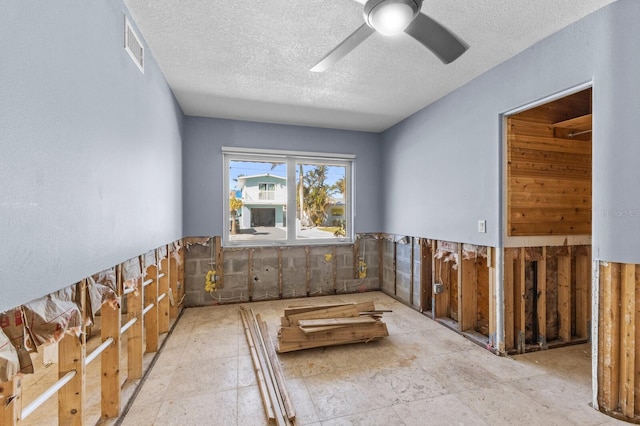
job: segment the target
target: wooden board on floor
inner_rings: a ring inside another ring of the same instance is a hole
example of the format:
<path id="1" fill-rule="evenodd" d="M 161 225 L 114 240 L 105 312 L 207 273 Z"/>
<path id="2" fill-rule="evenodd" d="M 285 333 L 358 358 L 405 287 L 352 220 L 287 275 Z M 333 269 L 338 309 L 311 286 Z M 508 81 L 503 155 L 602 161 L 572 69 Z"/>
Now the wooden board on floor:
<path id="1" fill-rule="evenodd" d="M 368 341 L 388 336 L 388 331 L 385 324 L 381 322 L 377 322 L 373 324 L 357 325 L 347 328 L 343 327 L 339 329 L 316 333 L 306 334 L 298 327 L 281 328 L 278 341 L 278 352 L 282 353 L 292 351 L 317 347 L 337 345 Z"/>
<path id="2" fill-rule="evenodd" d="M 309 312 L 299 314 L 289 315 L 288 318 L 292 326 L 296 326 L 299 325 L 299 320 L 310 319 L 333 318 L 355 317 L 359 317 L 359 310 L 353 305 L 348 305 L 339 307 L 327 308 Z"/>
<path id="3" fill-rule="evenodd" d="M 360 317 L 342 318 L 333 318 L 317 319 L 299 320 L 297 324 L 301 327 L 310 327 L 331 326 L 342 325 L 365 324 L 378 322 L 376 320 L 368 316 L 358 316 Z"/>
<path id="4" fill-rule="evenodd" d="M 376 310 L 373 301 L 365 301 L 367 302 L 353 303 L 339 303 L 328 305 L 318 305 L 314 306 L 310 305 L 300 306 L 290 306 L 284 310 L 284 315 L 287 317 L 291 315 L 303 314 L 309 312 L 318 311 L 324 309 L 337 308 L 345 306 L 355 306 L 359 312 L 364 312 Z"/>

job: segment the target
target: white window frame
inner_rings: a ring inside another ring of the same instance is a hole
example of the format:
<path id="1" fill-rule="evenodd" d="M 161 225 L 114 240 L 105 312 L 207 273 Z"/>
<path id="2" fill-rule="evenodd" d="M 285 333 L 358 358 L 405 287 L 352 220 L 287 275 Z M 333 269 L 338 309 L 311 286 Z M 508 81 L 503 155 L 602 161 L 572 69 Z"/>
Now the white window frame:
<path id="1" fill-rule="evenodd" d="M 354 223 L 355 219 L 355 155 L 298 151 L 287 151 L 230 147 L 222 147 L 223 161 L 223 226 L 222 245 L 229 247 L 258 246 L 291 246 L 314 245 L 343 244 L 352 244 L 355 239 Z M 297 187 L 296 174 L 296 164 L 300 162 L 320 163 L 324 162 L 345 166 L 345 177 L 347 181 L 347 194 L 344 200 L 345 204 L 344 208 L 346 221 L 346 236 L 339 238 L 328 238 L 314 239 L 308 238 L 300 239 L 296 238 L 296 214 L 291 217 L 287 216 L 287 238 L 282 240 L 247 240 L 231 241 L 228 226 L 230 220 L 229 205 L 229 179 L 230 161 L 268 161 L 286 163 L 287 167 L 287 202 L 284 209 L 289 212 L 296 212 L 296 191 Z"/>
<path id="2" fill-rule="evenodd" d="M 275 200 L 276 192 L 276 184 L 272 182 L 258 182 L 258 199 L 261 201 L 273 201 Z M 265 189 L 263 192 L 260 188 L 260 185 L 264 185 L 267 189 L 271 185 L 273 188 L 273 190 Z M 262 198 L 263 193 L 265 194 L 263 195 L 272 194 L 270 195 L 274 198 Z"/>

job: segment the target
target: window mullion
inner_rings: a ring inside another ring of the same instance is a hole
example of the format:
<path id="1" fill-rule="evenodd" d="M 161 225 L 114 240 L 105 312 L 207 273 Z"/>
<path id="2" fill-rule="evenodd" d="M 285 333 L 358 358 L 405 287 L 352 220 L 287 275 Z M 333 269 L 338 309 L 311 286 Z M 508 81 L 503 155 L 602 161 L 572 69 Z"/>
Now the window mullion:
<path id="1" fill-rule="evenodd" d="M 287 222 L 286 226 L 287 232 L 287 242 L 290 243 L 295 242 L 296 238 L 296 221 L 297 217 L 296 194 L 296 162 L 295 158 L 287 158 Z"/>

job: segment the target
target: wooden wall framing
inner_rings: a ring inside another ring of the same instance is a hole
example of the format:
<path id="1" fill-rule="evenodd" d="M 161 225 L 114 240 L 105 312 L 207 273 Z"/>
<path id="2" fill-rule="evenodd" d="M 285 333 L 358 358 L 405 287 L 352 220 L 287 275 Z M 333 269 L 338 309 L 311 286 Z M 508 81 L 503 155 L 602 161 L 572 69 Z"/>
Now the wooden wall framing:
<path id="1" fill-rule="evenodd" d="M 640 265 L 609 262 L 599 262 L 599 302 L 598 323 L 598 361 L 597 370 L 598 392 L 597 397 L 599 409 L 607 414 L 637 423 L 640 419 L 640 327 L 640 309 Z"/>
<path id="2" fill-rule="evenodd" d="M 590 326 L 591 251 L 590 246 L 546 246 L 538 247 L 505 248 L 504 253 L 504 285 L 505 347 L 507 351 L 522 353 L 532 349 L 546 348 L 551 340 L 554 344 L 588 341 Z M 534 264 L 537 278 L 537 295 L 533 294 L 532 277 Z M 536 296 L 537 315 L 532 317 L 532 300 Z M 531 335 L 533 320 L 537 321 L 537 335 Z"/>
<path id="3" fill-rule="evenodd" d="M 135 259 L 137 277 L 127 280 L 128 285 L 135 284 L 135 288 L 125 286 L 123 276 L 124 263 L 115 267 L 115 293 L 121 300 L 126 300 L 126 312 L 122 307 L 124 303 L 103 303 L 99 316 L 100 335 L 96 336 L 102 343 L 93 353 L 87 354 L 87 335 L 83 326 L 79 337 L 67 333 L 58 344 L 58 377 L 63 380 L 67 377 L 71 377 L 57 392 L 58 405 L 57 416 L 59 424 L 80 425 L 84 424 L 83 415 L 87 413 L 86 404 L 86 365 L 100 358 L 99 375 L 91 378 L 100 382 L 100 410 L 102 420 L 120 417 L 123 405 L 123 386 L 139 386 L 144 370 L 143 355 L 158 352 L 158 336 L 169 331 L 169 319 L 177 317 L 182 307 L 180 302 L 184 289 L 182 276 L 184 270 L 181 244 L 172 244 L 148 253 L 156 264 L 145 265 L 146 257 L 142 255 Z M 22 400 L 22 378 L 16 377 L 8 382 L 0 384 L 0 425 L 5 426 L 20 424 L 25 404 Z M 75 285 L 81 318 L 91 318 L 88 294 L 89 279 L 85 279 Z M 121 367 L 123 349 L 127 352 L 126 367 Z M 36 404 L 29 407 L 29 414 L 38 408 Z M 130 388 L 126 395 L 133 395 Z M 166 319 L 166 326 L 161 324 Z"/>

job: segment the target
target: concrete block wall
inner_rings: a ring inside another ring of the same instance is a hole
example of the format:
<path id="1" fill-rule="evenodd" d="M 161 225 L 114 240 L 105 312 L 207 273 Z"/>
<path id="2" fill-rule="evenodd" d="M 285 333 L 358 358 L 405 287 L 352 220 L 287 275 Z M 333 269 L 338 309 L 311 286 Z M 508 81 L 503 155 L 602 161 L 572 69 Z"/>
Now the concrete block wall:
<path id="1" fill-rule="evenodd" d="M 413 267 L 414 271 L 413 300 L 413 306 L 416 308 L 420 308 L 421 292 L 421 288 L 422 276 L 421 278 L 422 263 L 420 239 L 416 238 L 415 237 L 413 246 L 414 256 L 414 262 Z M 430 310 L 430 306 L 425 309 Z M 429 287 L 429 291 L 431 290 Z"/>
<path id="2" fill-rule="evenodd" d="M 355 255 L 357 259 L 353 259 L 353 249 L 350 254 L 352 258 L 348 258 L 345 262 L 347 266 L 351 266 L 354 260 L 356 264 L 363 259 L 366 265 L 366 277 L 361 279 L 352 271 L 351 278 L 345 278 L 344 284 L 347 288 L 347 292 L 380 290 L 379 267 L 379 245 L 377 235 L 369 234 L 360 235 L 358 251 Z M 338 292 L 345 292 L 339 285 Z"/>
<path id="3" fill-rule="evenodd" d="M 382 256 L 382 268 L 383 268 L 381 288 L 384 292 L 390 295 L 396 295 L 394 281 L 395 283 L 394 262 L 394 243 L 391 239 L 384 238 L 381 244 L 383 253 Z"/>
<path id="4" fill-rule="evenodd" d="M 410 301 L 411 279 L 411 272 L 412 268 L 411 263 L 411 245 L 404 243 L 396 243 L 396 297 L 408 305 Z"/>
<path id="5" fill-rule="evenodd" d="M 382 290 L 388 294 L 396 297 L 407 305 L 420 308 L 421 258 L 419 239 L 407 237 L 400 239 L 394 236 L 384 238 L 382 245 L 384 250 L 383 257 L 383 277 Z M 395 266 L 394 263 L 394 250 L 395 252 Z M 412 251 L 413 253 L 413 265 L 412 262 Z"/>
<path id="6" fill-rule="evenodd" d="M 198 238 L 199 243 L 187 245 L 185 252 L 185 307 L 204 306 L 214 304 L 266 300 L 379 290 L 378 247 L 376 238 L 368 236 L 361 236 L 360 247 L 354 258 L 354 245 L 334 245 L 291 247 L 264 247 L 223 249 L 224 256 L 222 284 L 212 294 L 204 290 L 207 272 L 211 269 L 215 269 L 215 259 L 211 249 L 215 241 L 211 238 Z M 366 277 L 361 279 L 356 276 L 357 263 L 363 254 L 368 267 Z"/>
<path id="7" fill-rule="evenodd" d="M 186 243 L 184 250 L 184 272 L 185 294 L 184 307 L 211 305 L 212 299 L 204 290 L 206 276 L 209 269 L 214 267 L 212 263 L 212 258 L 211 245 L 206 246 L 200 243 L 190 244 Z"/>

